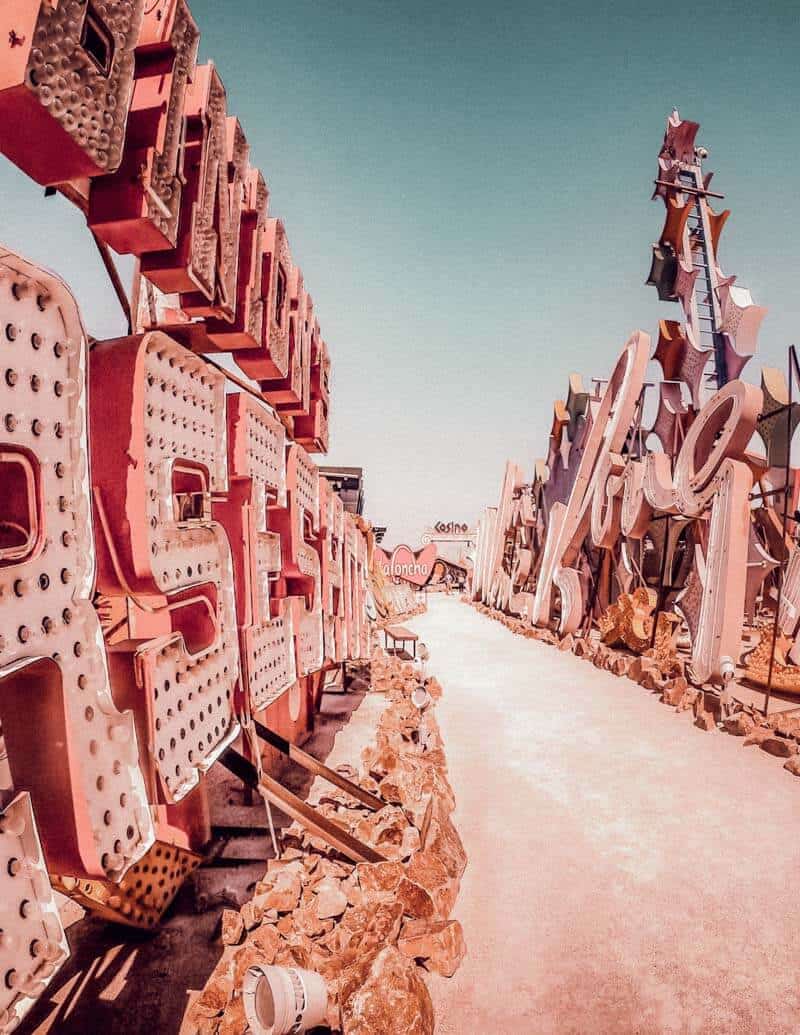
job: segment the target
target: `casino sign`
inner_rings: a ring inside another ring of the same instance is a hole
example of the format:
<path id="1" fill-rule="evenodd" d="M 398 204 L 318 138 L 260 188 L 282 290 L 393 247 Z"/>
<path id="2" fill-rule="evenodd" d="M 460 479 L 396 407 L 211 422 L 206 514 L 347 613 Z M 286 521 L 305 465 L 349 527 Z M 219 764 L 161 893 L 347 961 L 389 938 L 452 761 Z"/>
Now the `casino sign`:
<path id="1" fill-rule="evenodd" d="M 468 524 L 451 521 L 447 522 L 439 521 L 434 526 L 433 531 L 440 535 L 452 535 L 459 536 L 468 534 L 470 530 Z"/>

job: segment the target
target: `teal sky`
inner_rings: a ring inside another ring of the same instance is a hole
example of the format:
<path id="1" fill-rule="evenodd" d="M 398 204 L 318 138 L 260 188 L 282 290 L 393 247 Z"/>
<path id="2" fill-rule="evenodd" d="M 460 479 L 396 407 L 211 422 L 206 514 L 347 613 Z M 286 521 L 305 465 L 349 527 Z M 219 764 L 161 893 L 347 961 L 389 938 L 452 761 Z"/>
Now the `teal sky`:
<path id="1" fill-rule="evenodd" d="M 365 466 L 368 517 L 389 527 L 387 542 L 415 541 L 422 527 L 439 519 L 471 521 L 498 493 L 506 456 L 530 466 L 545 450 L 554 399 L 564 393 L 568 374 L 606 375 L 629 333 L 638 326 L 655 335 L 658 319 L 680 313 L 643 284 L 649 268 L 649 247 L 661 228 L 663 207 L 649 200 L 665 118 L 672 107 L 703 125 L 698 140 L 711 151 L 706 165 L 733 212 L 719 249 L 722 266 L 769 308 L 759 355 L 744 375 L 756 381 L 761 364 L 785 364 L 785 347 L 797 336 L 798 174 L 798 7 L 788 3 L 723 4 L 709 8 L 631 4 L 409 3 L 194 0 L 191 6 L 201 28 L 201 57 L 215 59 L 228 90 L 229 110 L 239 116 L 271 189 L 271 212 L 284 218 L 295 259 L 302 267 L 333 356 L 332 462 Z M 117 308 L 81 219 L 62 198 L 49 199 L 5 162 L 0 165 L 4 243 L 58 270 L 76 290 L 91 334 L 106 336 L 122 331 Z"/>

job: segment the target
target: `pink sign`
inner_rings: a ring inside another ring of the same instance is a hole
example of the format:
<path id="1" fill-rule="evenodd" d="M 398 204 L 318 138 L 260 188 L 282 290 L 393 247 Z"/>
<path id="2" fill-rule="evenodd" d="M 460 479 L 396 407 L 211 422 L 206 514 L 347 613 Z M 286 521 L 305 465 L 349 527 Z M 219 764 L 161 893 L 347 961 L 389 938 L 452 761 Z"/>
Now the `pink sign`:
<path id="1" fill-rule="evenodd" d="M 415 553 L 406 545 L 397 546 L 390 557 L 386 552 L 380 549 L 376 549 L 376 558 L 385 577 L 395 582 L 405 581 L 417 586 L 423 586 L 429 581 L 437 556 L 436 544 L 431 544 Z"/>

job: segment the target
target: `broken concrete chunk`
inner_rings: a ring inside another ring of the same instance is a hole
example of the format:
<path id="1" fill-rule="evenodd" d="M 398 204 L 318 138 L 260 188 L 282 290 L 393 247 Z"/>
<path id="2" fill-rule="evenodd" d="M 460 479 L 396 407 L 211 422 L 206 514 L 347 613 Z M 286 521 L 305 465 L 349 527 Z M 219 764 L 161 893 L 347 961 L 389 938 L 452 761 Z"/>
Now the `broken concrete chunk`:
<path id="1" fill-rule="evenodd" d="M 467 856 L 460 837 L 453 823 L 447 810 L 441 808 L 434 799 L 429 831 L 426 840 L 426 849 L 438 857 L 444 865 L 450 876 L 459 879 L 463 874 L 467 864 Z"/>
<path id="2" fill-rule="evenodd" d="M 388 947 L 376 955 L 366 967 L 357 969 L 343 989 L 340 1001 L 343 1034 L 348 1035 L 434 1035 L 434 1013 L 430 995 L 414 963 L 407 959 L 394 947 Z"/>
<path id="3" fill-rule="evenodd" d="M 281 938 L 275 927 L 271 925 L 263 925 L 251 932 L 248 938 L 248 944 L 255 945 L 266 959 L 267 964 L 273 964 L 279 945 L 281 944 Z"/>
<path id="4" fill-rule="evenodd" d="M 225 1011 L 222 1021 L 218 1030 L 218 1035 L 245 1035 L 249 1030 L 245 1015 L 243 1001 L 240 996 L 236 996 L 231 1001 Z"/>
<path id="5" fill-rule="evenodd" d="M 227 945 L 235 945 L 239 943 L 244 933 L 244 922 L 241 913 L 229 909 L 225 909 L 222 914 L 221 921 L 221 938 L 223 943 Z"/>
<path id="6" fill-rule="evenodd" d="M 800 776 L 800 755 L 795 754 L 785 762 L 784 767 L 787 770 L 793 775 Z"/>
<path id="7" fill-rule="evenodd" d="M 399 951 L 409 958 L 421 959 L 426 968 L 447 977 L 451 977 L 457 970 L 466 953 L 466 947 L 461 926 L 458 921 L 438 921 L 431 922 L 420 920 L 405 923 L 398 944 Z"/>
<path id="8" fill-rule="evenodd" d="M 301 892 L 301 881 L 298 873 L 293 870 L 284 869 L 276 872 L 275 880 L 271 889 L 258 896 L 258 905 L 262 912 L 270 909 L 274 909 L 281 913 L 289 912 L 297 906 Z"/>
<path id="9" fill-rule="evenodd" d="M 768 721 L 770 727 L 777 733 L 787 737 L 797 738 L 800 737 L 800 716 L 784 715 L 778 715 L 780 716 L 770 717 Z"/>
<path id="10" fill-rule="evenodd" d="M 762 741 L 768 738 L 772 735 L 772 731 L 768 727 L 756 726 L 745 738 L 743 746 L 760 745 Z"/>
<path id="11" fill-rule="evenodd" d="M 222 1014 L 233 992 L 232 980 L 223 977 L 212 975 L 211 979 L 192 1005 L 191 1010 L 192 1016 L 197 1019 L 218 1017 Z"/>
<path id="12" fill-rule="evenodd" d="M 701 708 L 695 711 L 694 726 L 705 731 L 710 731 L 716 728 L 716 725 L 713 714 Z"/>
<path id="13" fill-rule="evenodd" d="M 761 749 L 774 756 L 786 758 L 796 755 L 798 751 L 798 746 L 796 742 L 781 737 L 772 735 L 774 736 L 768 736 L 761 740 L 760 745 Z"/>
<path id="14" fill-rule="evenodd" d="M 673 707 L 678 707 L 681 703 L 688 690 L 688 682 L 684 676 L 677 676 L 666 683 L 662 692 L 662 701 L 667 704 Z"/>
<path id="15" fill-rule="evenodd" d="M 445 919 L 450 916 L 459 891 L 459 880 L 451 876 L 444 864 L 433 851 L 426 849 L 415 854 L 409 862 L 406 870 L 408 878 L 422 887 L 430 894 L 439 917 Z"/>
<path id="16" fill-rule="evenodd" d="M 404 915 L 417 919 L 430 919 L 435 915 L 436 909 L 432 898 L 428 891 L 420 885 L 404 876 L 394 891 L 396 901 L 402 905 Z"/>
<path id="17" fill-rule="evenodd" d="M 393 891 L 397 886 L 404 875 L 403 866 L 398 862 L 382 862 L 378 863 L 361 863 L 357 865 L 356 870 L 361 888 L 366 892 L 382 892 Z"/>
<path id="18" fill-rule="evenodd" d="M 256 900 L 254 899 L 249 901 L 242 907 L 241 916 L 245 929 L 249 931 L 262 922 L 263 910 Z"/>
<path id="19" fill-rule="evenodd" d="M 755 719 L 748 713 L 741 711 L 724 720 L 724 727 L 726 731 L 732 735 L 746 737 L 755 729 L 756 725 Z"/>
<path id="20" fill-rule="evenodd" d="M 317 916 L 322 920 L 341 916 L 344 912 L 348 905 L 348 899 L 339 882 L 333 878 L 326 878 L 313 888 L 316 896 L 315 911 Z"/>

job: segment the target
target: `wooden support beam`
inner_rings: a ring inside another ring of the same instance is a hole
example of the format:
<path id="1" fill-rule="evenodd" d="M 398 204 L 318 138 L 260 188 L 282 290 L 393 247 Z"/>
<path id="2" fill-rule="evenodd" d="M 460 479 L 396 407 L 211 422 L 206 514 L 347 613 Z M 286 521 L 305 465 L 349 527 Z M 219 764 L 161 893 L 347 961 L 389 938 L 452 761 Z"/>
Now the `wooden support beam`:
<path id="1" fill-rule="evenodd" d="M 353 862 L 382 862 L 387 860 L 380 852 L 356 838 L 338 824 L 320 814 L 312 807 L 267 774 L 259 775 L 255 766 L 230 746 L 220 755 L 219 760 L 225 767 L 247 785 L 257 789 L 265 800 L 302 825 L 308 832 L 324 841 Z"/>
<path id="2" fill-rule="evenodd" d="M 267 800 L 300 824 L 313 835 L 321 838 L 332 847 L 354 862 L 387 862 L 386 857 L 373 848 L 353 836 L 338 824 L 317 813 L 316 810 L 268 775 L 264 774 L 261 778 L 258 789 Z"/>
<path id="3" fill-rule="evenodd" d="M 255 732 L 259 738 L 298 764 L 309 772 L 321 777 L 336 786 L 373 811 L 379 811 L 387 804 L 383 799 L 365 790 L 276 733 L 270 730 L 258 721 L 254 721 Z"/>

